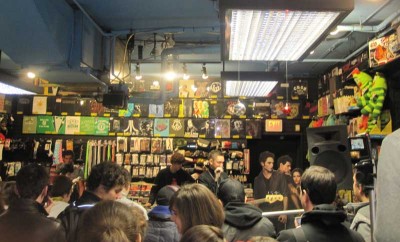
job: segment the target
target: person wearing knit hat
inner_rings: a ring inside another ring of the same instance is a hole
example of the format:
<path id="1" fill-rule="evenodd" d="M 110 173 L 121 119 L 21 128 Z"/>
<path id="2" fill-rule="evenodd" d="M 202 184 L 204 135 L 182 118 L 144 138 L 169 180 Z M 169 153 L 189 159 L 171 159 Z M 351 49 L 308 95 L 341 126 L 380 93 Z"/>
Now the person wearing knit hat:
<path id="1" fill-rule="evenodd" d="M 179 242 L 180 238 L 176 225 L 171 219 L 171 212 L 169 208 L 169 204 L 170 200 L 175 193 L 175 192 L 179 190 L 179 187 L 174 185 L 167 185 L 162 188 L 158 191 L 156 201 L 157 205 L 148 213 L 149 220 L 148 221 L 148 226 L 147 233 L 145 237 L 144 242 L 155 242 L 164 241 Z"/>

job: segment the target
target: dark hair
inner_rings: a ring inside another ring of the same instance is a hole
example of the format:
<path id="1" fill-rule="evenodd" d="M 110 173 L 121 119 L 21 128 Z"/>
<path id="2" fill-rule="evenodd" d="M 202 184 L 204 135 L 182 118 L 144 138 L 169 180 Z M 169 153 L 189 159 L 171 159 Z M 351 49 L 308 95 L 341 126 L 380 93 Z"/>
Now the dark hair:
<path id="1" fill-rule="evenodd" d="M 217 227 L 208 225 L 196 225 L 186 231 L 183 235 L 180 241 L 181 242 L 205 242 L 203 241 L 212 242 L 225 242 L 224 235 L 221 229 Z"/>
<path id="2" fill-rule="evenodd" d="M 337 185 L 335 179 L 335 175 L 331 171 L 324 167 L 320 166 L 310 166 L 303 174 L 301 180 L 301 189 L 306 191 L 313 205 L 326 204 L 331 204 L 335 199 L 336 195 Z"/>
<path id="3" fill-rule="evenodd" d="M 5 200 L 3 194 L 4 189 L 4 185 L 0 180 L 0 216 L 5 210 Z"/>
<path id="4" fill-rule="evenodd" d="M 85 228 L 78 231 L 78 241 L 82 242 L 91 241 L 95 241 L 104 242 L 108 241 L 123 242 L 135 242 L 140 234 L 144 239 L 144 236 L 147 224 L 143 213 L 134 207 L 130 207 L 122 203 L 115 201 L 107 201 L 102 201 L 98 203 L 92 208 L 83 214 L 82 220 L 82 224 L 85 224 Z"/>
<path id="5" fill-rule="evenodd" d="M 259 163 L 265 163 L 266 160 L 270 157 L 274 159 L 275 158 L 275 154 L 271 152 L 267 151 L 263 151 L 265 152 L 261 152 L 259 156 Z"/>
<path id="6" fill-rule="evenodd" d="M 234 179 L 230 178 L 223 180 L 220 184 L 217 194 L 217 196 L 222 202 L 224 206 L 230 202 L 242 202 L 242 204 L 245 200 L 245 194 L 243 185 L 238 181 Z"/>
<path id="7" fill-rule="evenodd" d="M 278 165 L 281 164 L 285 165 L 288 161 L 289 162 L 292 164 L 293 163 L 293 159 L 288 155 L 282 155 L 284 156 L 280 156 L 278 159 Z"/>
<path id="8" fill-rule="evenodd" d="M 190 228 L 196 225 L 206 224 L 207 225 L 211 225 L 221 228 L 224 222 L 224 212 L 222 206 L 214 194 L 205 186 L 201 184 L 193 183 L 195 184 L 189 184 L 182 186 L 180 190 L 176 192 L 170 201 L 170 210 L 177 210 L 177 215 L 180 219 L 182 224 L 182 231 L 179 231 L 183 234 Z"/>
<path id="9" fill-rule="evenodd" d="M 36 200 L 39 196 L 43 190 L 48 184 L 49 180 L 49 176 L 44 167 L 40 166 L 36 164 L 29 164 L 21 168 L 22 169 L 17 173 L 16 180 L 16 184 L 18 193 L 21 198 L 24 198 Z"/>
<path id="10" fill-rule="evenodd" d="M 185 162 L 185 158 L 181 153 L 175 152 L 171 157 L 171 164 L 179 164 L 179 165 L 184 163 Z"/>
<path id="11" fill-rule="evenodd" d="M 64 164 L 66 163 L 62 164 L 58 172 L 60 174 L 65 175 L 69 173 L 73 173 L 74 171 L 74 167 L 72 163 Z"/>
<path id="12" fill-rule="evenodd" d="M 62 197 L 62 196 L 67 194 L 68 195 L 71 191 L 72 186 L 73 184 L 71 179 L 65 176 L 61 175 L 55 178 L 50 194 L 51 194 L 51 197 Z"/>
<path id="13" fill-rule="evenodd" d="M 303 173 L 303 170 L 300 168 L 296 168 L 294 169 L 293 169 L 291 173 L 293 177 L 293 175 L 296 171 L 297 172 L 300 174 L 301 177 Z"/>
<path id="14" fill-rule="evenodd" d="M 115 163 L 107 162 L 103 162 L 98 164 L 92 168 L 91 172 L 87 180 L 87 187 L 89 191 L 93 191 L 97 189 L 102 184 L 107 192 L 111 189 L 116 186 L 125 186 L 125 179 L 123 173 L 123 168 Z"/>
<path id="15" fill-rule="evenodd" d="M 62 152 L 62 157 L 64 157 L 70 155 L 71 155 L 73 159 L 74 157 L 74 152 L 71 150 L 66 150 Z"/>
<path id="16" fill-rule="evenodd" d="M 127 169 L 123 169 L 122 174 L 123 172 L 124 179 L 125 181 L 124 186 L 126 187 L 130 185 L 132 180 L 132 177 L 130 173 Z"/>
<path id="17" fill-rule="evenodd" d="M 6 181 L 8 182 L 3 182 L 2 194 L 5 204 L 5 205 L 9 205 L 18 198 L 17 190 L 15 181 Z"/>
<path id="18" fill-rule="evenodd" d="M 277 242 L 279 241 L 271 237 L 263 236 L 254 236 L 250 238 L 251 239 L 247 241 L 249 242 Z"/>

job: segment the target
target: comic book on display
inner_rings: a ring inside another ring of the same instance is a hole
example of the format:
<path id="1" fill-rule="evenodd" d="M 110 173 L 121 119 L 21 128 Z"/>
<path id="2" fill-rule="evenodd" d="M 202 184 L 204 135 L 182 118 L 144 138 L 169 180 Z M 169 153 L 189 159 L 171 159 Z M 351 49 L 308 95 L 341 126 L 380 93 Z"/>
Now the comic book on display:
<path id="1" fill-rule="evenodd" d="M 194 82 L 194 97 L 199 98 L 204 98 L 209 97 L 209 81 L 205 80 L 199 80 Z"/>
<path id="2" fill-rule="evenodd" d="M 289 87 L 291 99 L 307 99 L 308 97 L 308 82 L 303 80 L 293 80 L 289 81 Z"/>
<path id="3" fill-rule="evenodd" d="M 225 115 L 226 105 L 225 107 L 225 102 L 222 100 L 216 99 L 218 100 L 210 100 L 209 103 L 209 117 L 212 118 L 223 118 Z"/>
<path id="4" fill-rule="evenodd" d="M 148 117 L 149 113 L 149 105 L 147 104 L 135 103 L 134 106 L 134 111 L 133 115 L 135 116 L 144 117 Z"/>
<path id="5" fill-rule="evenodd" d="M 246 137 L 250 137 L 254 139 L 260 139 L 261 137 L 261 120 L 252 119 L 248 119 L 246 120 L 245 131 L 246 129 L 245 135 Z"/>
<path id="6" fill-rule="evenodd" d="M 179 98 L 193 98 L 194 96 L 194 92 L 192 87 L 194 87 L 194 80 L 179 80 Z"/>
<path id="7" fill-rule="evenodd" d="M 152 137 L 153 135 L 153 119 L 146 118 L 142 118 L 140 119 L 139 120 L 139 135 L 141 136 L 148 137 Z"/>
<path id="8" fill-rule="evenodd" d="M 197 123 L 197 125 L 195 126 L 199 127 L 198 133 L 200 138 L 214 138 L 215 132 L 215 120 L 213 119 L 198 119 L 200 120 L 195 120 Z"/>
<path id="9" fill-rule="evenodd" d="M 184 119 L 170 119 L 170 130 L 169 132 L 171 136 L 178 137 L 183 137 L 184 135 L 184 129 L 185 125 L 184 123 Z"/>
<path id="10" fill-rule="evenodd" d="M 179 99 L 172 99 L 167 101 L 166 101 L 164 105 L 164 117 L 171 117 L 175 118 L 178 117 L 179 113 L 179 106 L 181 102 Z"/>
<path id="11" fill-rule="evenodd" d="M 164 115 L 164 104 L 149 104 L 149 116 L 154 117 L 163 117 Z"/>
<path id="12" fill-rule="evenodd" d="M 215 124 L 215 137 L 218 138 L 230 138 L 230 119 L 216 119 Z"/>
<path id="13" fill-rule="evenodd" d="M 205 100 L 193 100 L 193 106 L 192 117 L 197 118 L 208 118 L 209 116 L 209 102 Z"/>
<path id="14" fill-rule="evenodd" d="M 231 119 L 230 122 L 230 134 L 232 138 L 245 138 L 245 120 L 241 119 Z"/>
<path id="15" fill-rule="evenodd" d="M 185 122 L 185 130 L 184 137 L 198 138 L 198 128 L 196 127 L 194 122 L 193 119 L 186 119 Z"/>
<path id="16" fill-rule="evenodd" d="M 167 137 L 169 136 L 169 132 L 170 126 L 169 128 L 170 122 L 169 124 L 169 119 L 160 118 L 156 118 L 155 120 L 154 118 L 154 136 Z"/>

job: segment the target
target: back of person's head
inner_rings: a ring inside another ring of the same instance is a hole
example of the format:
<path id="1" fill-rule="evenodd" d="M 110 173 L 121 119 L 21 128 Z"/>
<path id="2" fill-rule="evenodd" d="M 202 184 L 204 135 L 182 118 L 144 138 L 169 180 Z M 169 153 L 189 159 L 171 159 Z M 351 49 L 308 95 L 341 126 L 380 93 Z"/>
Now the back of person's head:
<path id="1" fill-rule="evenodd" d="M 220 185 L 217 194 L 217 196 L 222 202 L 225 207 L 229 202 L 242 202 L 242 204 L 245 200 L 245 194 L 243 185 L 238 181 L 234 179 L 229 178 L 224 180 L 220 183 Z"/>
<path id="2" fill-rule="evenodd" d="M 208 158 L 214 160 L 216 160 L 218 156 L 223 156 L 222 152 L 218 150 L 212 150 L 209 154 Z"/>
<path id="3" fill-rule="evenodd" d="M 275 158 L 275 154 L 272 154 L 274 153 L 267 151 L 263 151 L 265 152 L 261 152 L 259 156 L 259 163 L 264 163 L 267 159 L 271 157 L 273 159 Z"/>
<path id="4" fill-rule="evenodd" d="M 225 242 L 224 235 L 221 229 L 217 227 L 208 225 L 196 225 L 185 232 L 181 238 L 180 242 L 206 242 L 204 241 L 211 242 Z"/>
<path id="5" fill-rule="evenodd" d="M 171 199 L 175 193 L 176 192 L 180 189 L 179 188 L 178 186 L 171 185 L 167 185 L 160 189 L 157 194 L 156 201 L 157 205 L 166 206 L 170 205 L 169 204 Z"/>
<path id="6" fill-rule="evenodd" d="M 17 173 L 16 180 L 16 185 L 19 197 L 23 198 L 36 200 L 42 192 L 44 188 L 48 185 L 49 180 L 49 176 L 45 168 L 36 164 L 30 164 L 21 168 L 21 170 Z"/>
<path id="7" fill-rule="evenodd" d="M 301 189 L 306 191 L 313 205 L 326 204 L 331 204 L 335 200 L 337 187 L 334 174 L 331 171 L 324 167 L 318 166 L 310 166 L 303 174 L 301 180 Z"/>
<path id="8" fill-rule="evenodd" d="M 170 208 L 175 214 L 177 211 L 177 216 L 180 218 L 182 227 L 178 229 L 181 234 L 185 233 L 188 229 L 194 226 L 203 224 L 208 225 L 212 225 L 221 228 L 223 224 L 224 220 L 224 212 L 222 206 L 214 194 L 205 186 L 201 184 L 193 183 L 195 184 L 189 184 L 182 186 L 180 190 L 175 193 L 170 202 Z"/>
<path id="9" fill-rule="evenodd" d="M 5 206 L 9 206 L 14 201 L 19 198 L 18 197 L 17 190 L 15 181 L 6 181 L 8 182 L 3 182 L 2 189 L 2 198 L 3 196 Z"/>
<path id="10" fill-rule="evenodd" d="M 278 159 L 278 165 L 282 164 L 283 165 L 284 165 L 288 162 L 292 163 L 291 164 L 293 163 L 293 159 L 288 155 L 282 155 L 284 156 L 280 156 Z"/>
<path id="11" fill-rule="evenodd" d="M 171 157 L 171 164 L 179 164 L 179 165 L 184 163 L 185 162 L 185 158 L 181 153 L 175 152 Z"/>
<path id="12" fill-rule="evenodd" d="M 371 188 L 369 187 L 373 187 L 374 182 L 373 177 L 373 163 L 368 160 L 362 160 L 355 165 L 354 172 L 355 183 L 360 187 L 361 187 L 361 192 L 364 196 L 369 197 L 369 192 L 370 194 Z"/>
<path id="13" fill-rule="evenodd" d="M 71 179 L 65 176 L 61 175 L 56 177 L 53 183 L 53 185 L 50 192 L 50 196 L 53 197 L 62 197 L 62 196 L 70 194 L 72 187 L 73 184 Z"/>
<path id="14" fill-rule="evenodd" d="M 123 173 L 123 168 L 115 163 L 109 162 L 103 162 L 93 167 L 89 176 L 86 184 L 89 191 L 95 191 L 101 184 L 107 191 L 116 186 L 125 186 L 125 179 Z"/>
<path id="15" fill-rule="evenodd" d="M 65 175 L 69 173 L 73 173 L 74 171 L 74 167 L 72 163 L 68 163 L 66 164 L 62 164 L 62 165 L 59 170 L 58 173 L 62 175 Z"/>
<path id="16" fill-rule="evenodd" d="M 131 242 L 138 241 L 139 238 L 143 238 L 147 226 L 145 218 L 142 212 L 137 209 L 115 201 L 103 201 L 98 203 L 92 208 L 84 213 L 82 219 L 82 223 L 84 226 L 78 231 L 78 242 L 106 242 L 110 241 L 117 242 Z"/>

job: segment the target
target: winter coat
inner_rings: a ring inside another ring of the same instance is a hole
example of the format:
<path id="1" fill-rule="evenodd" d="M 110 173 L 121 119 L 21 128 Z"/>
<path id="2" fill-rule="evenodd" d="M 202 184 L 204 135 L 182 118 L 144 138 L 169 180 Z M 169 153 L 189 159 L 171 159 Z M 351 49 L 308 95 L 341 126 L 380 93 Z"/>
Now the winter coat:
<path id="1" fill-rule="evenodd" d="M 225 237 L 227 241 L 245 241 L 249 240 L 253 236 L 267 236 L 275 238 L 276 236 L 274 227 L 272 223 L 266 218 L 262 217 L 262 211 L 258 208 L 250 204 L 243 203 L 239 202 L 230 202 L 224 207 L 225 213 L 225 220 L 222 229 L 224 233 Z"/>
<path id="2" fill-rule="evenodd" d="M 151 210 L 148 214 L 149 219 L 148 222 L 148 226 L 146 235 L 143 242 L 177 242 L 180 240 L 180 236 L 178 232 L 177 228 L 174 222 L 170 220 L 171 214 L 168 206 L 164 206 L 158 205 Z"/>
<path id="3" fill-rule="evenodd" d="M 322 241 L 327 242 L 360 242 L 364 241 L 361 235 L 347 227 L 344 223 L 347 215 L 344 211 L 337 210 L 333 205 L 327 204 L 322 204 L 314 207 L 314 209 L 308 212 L 304 213 L 301 219 L 301 227 L 294 229 L 285 230 L 280 232 L 277 239 L 279 241 L 295 242 L 297 241 L 293 231 L 299 229 L 303 230 L 307 241 L 312 242 L 318 242 Z"/>

